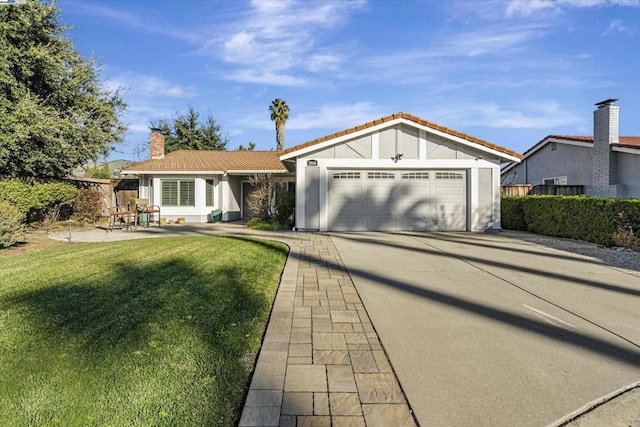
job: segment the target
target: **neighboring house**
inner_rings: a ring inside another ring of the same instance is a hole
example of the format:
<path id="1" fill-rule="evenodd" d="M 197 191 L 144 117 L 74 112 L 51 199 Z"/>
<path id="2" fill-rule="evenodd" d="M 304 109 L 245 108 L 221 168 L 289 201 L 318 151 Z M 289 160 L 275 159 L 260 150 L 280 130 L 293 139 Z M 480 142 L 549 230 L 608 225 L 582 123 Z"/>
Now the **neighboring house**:
<path id="1" fill-rule="evenodd" d="M 615 99 L 611 99 L 595 104 L 598 108 L 594 113 L 594 136 L 575 136 L 549 135 L 524 153 L 524 157 L 520 163 L 512 162 L 501 171 L 501 181 L 503 185 L 517 185 L 521 184 L 538 185 L 583 185 L 587 195 L 611 197 L 640 197 L 640 136 L 619 136 L 619 106 L 615 105 Z"/>
<path id="2" fill-rule="evenodd" d="M 222 221 L 228 221 L 248 217 L 247 196 L 253 189 L 249 183 L 250 177 L 258 173 L 272 174 L 277 176 L 277 180 L 285 182 L 294 181 L 293 177 L 279 160 L 279 152 L 271 151 L 227 151 L 205 150 L 180 150 L 164 155 L 164 137 L 160 133 L 153 131 L 150 140 L 150 160 L 135 164 L 122 172 L 128 175 L 137 175 L 139 179 L 139 198 L 149 199 L 149 204 L 161 206 L 162 217 L 172 220 L 182 216 L 188 222 L 206 222 L 211 220 L 211 211 L 218 209 L 222 211 Z"/>
<path id="3" fill-rule="evenodd" d="M 287 149 L 280 158 L 290 171 L 295 171 L 296 189 L 296 225 L 298 229 L 319 230 L 456 230 L 482 231 L 500 228 L 500 165 L 509 161 L 518 162 L 522 156 L 516 152 L 426 121 L 405 113 L 399 113 Z"/>
<path id="4" fill-rule="evenodd" d="M 164 156 L 164 138 L 157 131 L 151 134 L 151 159 L 132 166 L 122 173 L 138 175 L 139 179 L 139 196 L 161 207 L 163 217 L 170 219 L 185 217 L 187 222 L 206 222 L 212 209 L 222 209 L 222 221 L 228 221 L 248 217 L 247 196 L 252 190 L 249 179 L 255 172 L 275 175 L 277 180 L 295 184 L 296 200 L 296 228 L 306 230 L 454 230 L 482 231 L 500 228 L 500 165 L 507 162 L 518 162 L 522 156 L 516 152 L 426 121 L 405 113 L 398 113 L 278 152 L 272 151 L 176 151 Z"/>

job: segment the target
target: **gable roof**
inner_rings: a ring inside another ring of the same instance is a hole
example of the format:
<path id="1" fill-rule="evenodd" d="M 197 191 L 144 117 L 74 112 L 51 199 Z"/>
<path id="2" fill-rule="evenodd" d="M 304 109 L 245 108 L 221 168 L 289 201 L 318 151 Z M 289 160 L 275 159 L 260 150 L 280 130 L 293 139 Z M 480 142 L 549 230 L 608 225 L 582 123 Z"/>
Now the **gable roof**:
<path id="1" fill-rule="evenodd" d="M 472 142 L 515 158 L 521 159 L 523 156 L 515 151 L 493 144 L 481 139 L 436 124 L 404 112 L 398 113 L 375 120 L 332 134 L 285 149 L 282 153 L 287 158 L 292 157 L 291 153 L 329 141 L 370 128 L 371 128 L 396 120 L 403 119 L 432 129 L 446 134 L 450 136 L 457 137 Z"/>
<path id="2" fill-rule="evenodd" d="M 548 135 L 523 153 L 523 159 L 525 159 L 543 147 L 550 142 L 571 143 L 574 145 L 583 145 L 590 148 L 593 144 L 593 136 L 560 135 Z M 614 150 L 617 148 L 637 150 L 637 154 L 640 154 L 640 136 L 619 136 L 619 143 L 611 144 Z M 513 168 L 518 163 L 512 162 L 502 169 L 501 173 L 504 173 Z"/>
<path id="3" fill-rule="evenodd" d="M 178 150 L 165 155 L 164 159 L 151 159 L 132 165 L 122 172 L 131 174 L 136 173 L 163 172 L 203 172 L 216 173 L 241 172 L 286 172 L 286 169 L 279 159 L 281 152 L 277 151 L 249 151 L 189 150 Z"/>

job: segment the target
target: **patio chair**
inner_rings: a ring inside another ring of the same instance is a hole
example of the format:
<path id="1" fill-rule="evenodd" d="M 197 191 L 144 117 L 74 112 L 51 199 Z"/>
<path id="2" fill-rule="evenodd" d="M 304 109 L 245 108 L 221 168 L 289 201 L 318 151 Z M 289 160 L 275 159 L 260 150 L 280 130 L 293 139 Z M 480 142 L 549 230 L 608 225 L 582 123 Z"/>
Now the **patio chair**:
<path id="1" fill-rule="evenodd" d="M 113 231 L 114 228 L 118 228 L 122 229 L 124 227 L 128 232 L 130 227 L 136 225 L 136 218 L 134 213 L 129 206 L 124 207 L 120 206 L 109 208 L 109 222 L 106 232 Z"/>
<path id="2" fill-rule="evenodd" d="M 160 219 L 161 213 L 159 205 L 149 205 L 148 199 L 136 199 L 137 205 L 136 212 L 137 210 L 136 221 L 136 226 L 139 224 L 146 228 L 149 227 L 150 223 L 154 222 L 156 213 L 157 215 L 157 221 L 159 228 L 161 225 Z"/>

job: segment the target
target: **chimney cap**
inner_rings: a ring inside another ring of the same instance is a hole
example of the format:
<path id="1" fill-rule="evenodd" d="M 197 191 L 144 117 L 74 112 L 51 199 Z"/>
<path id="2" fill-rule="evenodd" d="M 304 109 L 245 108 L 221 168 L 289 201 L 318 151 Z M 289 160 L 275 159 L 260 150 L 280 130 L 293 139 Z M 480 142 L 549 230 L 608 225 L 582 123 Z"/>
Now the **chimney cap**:
<path id="1" fill-rule="evenodd" d="M 619 99 L 615 99 L 611 98 L 613 99 L 609 99 L 596 103 L 595 105 L 599 108 L 615 103 Z"/>
<path id="2" fill-rule="evenodd" d="M 155 127 L 150 127 L 150 130 L 153 132 L 163 133 L 163 129 Z"/>

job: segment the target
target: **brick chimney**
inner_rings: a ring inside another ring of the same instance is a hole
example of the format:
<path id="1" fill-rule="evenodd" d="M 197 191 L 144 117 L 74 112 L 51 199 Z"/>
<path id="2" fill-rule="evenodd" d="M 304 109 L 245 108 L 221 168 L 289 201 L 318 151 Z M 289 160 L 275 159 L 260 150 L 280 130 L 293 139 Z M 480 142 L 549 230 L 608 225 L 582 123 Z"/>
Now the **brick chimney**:
<path id="1" fill-rule="evenodd" d="M 165 143 L 165 139 L 160 129 L 155 128 L 151 128 L 150 143 L 150 159 L 164 159 Z"/>
<path id="2" fill-rule="evenodd" d="M 619 142 L 619 106 L 615 105 L 616 99 L 610 99 L 594 104 L 598 107 L 594 114 L 593 173 L 593 185 L 600 190 L 608 191 L 611 185 L 617 184 L 617 160 L 616 153 L 612 151 L 611 144 L 615 144 Z"/>

